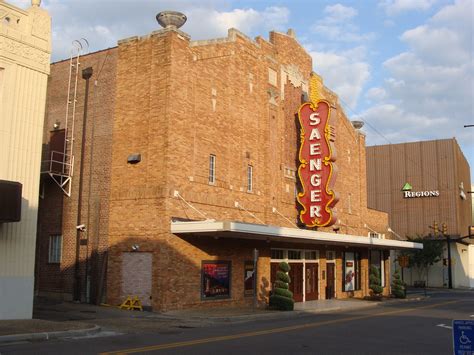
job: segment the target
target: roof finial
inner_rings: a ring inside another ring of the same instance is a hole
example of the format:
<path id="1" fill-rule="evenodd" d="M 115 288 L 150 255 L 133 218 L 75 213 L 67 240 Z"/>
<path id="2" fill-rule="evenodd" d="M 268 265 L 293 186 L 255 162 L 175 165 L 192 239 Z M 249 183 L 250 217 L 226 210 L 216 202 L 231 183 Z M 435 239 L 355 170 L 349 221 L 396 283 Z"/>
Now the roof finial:
<path id="1" fill-rule="evenodd" d="M 31 5 L 35 7 L 39 7 L 41 4 L 41 0 L 31 0 Z"/>
<path id="2" fill-rule="evenodd" d="M 167 28 L 172 28 L 176 29 L 181 27 L 182 26 L 183 26 L 187 19 L 187 17 L 182 13 L 174 11 L 162 11 L 156 15 L 156 18 L 158 22 L 162 27 Z"/>

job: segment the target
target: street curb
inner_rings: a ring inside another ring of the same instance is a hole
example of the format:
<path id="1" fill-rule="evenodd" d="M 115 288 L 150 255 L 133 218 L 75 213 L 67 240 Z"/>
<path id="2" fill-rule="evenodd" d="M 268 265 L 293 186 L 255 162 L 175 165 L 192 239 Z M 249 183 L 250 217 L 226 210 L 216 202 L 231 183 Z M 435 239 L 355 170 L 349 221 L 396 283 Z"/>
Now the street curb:
<path id="1" fill-rule="evenodd" d="M 64 338 L 74 336 L 79 336 L 92 335 L 97 333 L 101 331 L 101 327 L 97 325 L 93 326 L 95 327 L 84 329 L 71 330 L 61 331 L 48 332 L 30 333 L 18 334 L 6 335 L 0 336 L 0 344 L 13 342 L 20 341 L 25 341 L 33 340 L 37 341 Z"/>
<path id="2" fill-rule="evenodd" d="M 345 310 L 354 310 L 380 306 L 392 303 L 401 303 L 413 301 L 421 301 L 430 298 L 429 296 L 422 296 L 403 299 L 395 299 L 382 302 L 375 302 L 368 304 L 361 305 L 350 308 L 342 307 L 338 306 L 330 308 L 309 310 L 297 310 L 289 312 L 283 312 L 252 314 L 244 315 L 212 317 L 208 316 L 196 316 L 184 317 L 174 316 L 173 319 L 179 322 L 192 321 L 205 321 L 211 324 L 216 323 L 221 323 L 225 322 L 230 323 L 237 323 L 258 320 L 284 319 L 295 318 L 301 316 Z"/>
<path id="3" fill-rule="evenodd" d="M 344 307 L 334 307 L 317 310 L 299 310 L 287 312 L 281 311 L 283 312 L 267 313 L 269 314 L 262 313 L 253 315 L 253 314 L 237 316 L 226 316 L 216 317 L 202 316 L 180 317 L 175 318 L 178 321 L 206 321 L 210 323 L 220 323 L 225 322 L 234 323 L 251 321 L 256 320 L 286 319 L 300 317 L 298 316 L 303 316 L 316 314 L 342 310 L 347 309 Z M 350 309 L 352 310 L 367 308 L 377 306 L 377 303 L 358 306 Z"/>

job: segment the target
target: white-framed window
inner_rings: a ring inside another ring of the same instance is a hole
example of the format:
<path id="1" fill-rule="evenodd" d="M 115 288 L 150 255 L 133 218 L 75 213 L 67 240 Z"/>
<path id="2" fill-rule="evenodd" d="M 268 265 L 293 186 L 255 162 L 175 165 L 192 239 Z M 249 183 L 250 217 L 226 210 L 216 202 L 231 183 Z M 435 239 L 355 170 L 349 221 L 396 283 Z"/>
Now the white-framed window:
<path id="1" fill-rule="evenodd" d="M 247 168 L 247 192 L 252 192 L 253 190 L 253 167 L 252 165 L 248 165 Z"/>
<path id="2" fill-rule="evenodd" d="M 329 261 L 335 261 L 336 258 L 335 251 L 326 251 L 326 260 Z"/>
<path id="3" fill-rule="evenodd" d="M 313 262 L 317 262 L 319 259 L 319 250 L 299 250 L 277 249 L 273 249 L 272 247 L 271 252 L 271 261 L 286 260 L 284 261 L 293 260 L 304 260 Z"/>
<path id="4" fill-rule="evenodd" d="M 61 262 L 62 250 L 62 235 L 50 235 L 49 238 L 49 251 L 48 262 L 51 263 L 59 263 Z"/>
<path id="5" fill-rule="evenodd" d="M 216 156 L 212 154 L 210 154 L 209 159 L 209 184 L 215 184 L 216 179 L 215 175 L 216 167 Z"/>

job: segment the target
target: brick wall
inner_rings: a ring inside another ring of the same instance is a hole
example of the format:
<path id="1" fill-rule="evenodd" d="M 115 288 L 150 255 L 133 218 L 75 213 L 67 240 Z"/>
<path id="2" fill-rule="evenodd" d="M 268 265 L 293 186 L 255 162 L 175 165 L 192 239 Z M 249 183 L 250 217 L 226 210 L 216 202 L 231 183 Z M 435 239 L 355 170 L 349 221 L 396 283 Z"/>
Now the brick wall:
<path id="1" fill-rule="evenodd" d="M 250 259 L 253 247 L 261 252 L 259 287 L 262 299 L 268 296 L 270 274 L 269 261 L 271 247 L 282 247 L 277 243 L 268 244 L 253 241 L 225 240 L 197 237 L 178 237 L 169 233 L 171 218 L 202 219 L 202 215 L 174 196 L 174 190 L 209 218 L 291 226 L 286 220 L 271 211 L 274 206 L 291 221 L 296 221 L 295 196 L 295 180 L 290 171 L 295 171 L 298 136 L 294 115 L 301 102 L 312 68 L 311 58 L 293 38 L 285 34 L 271 33 L 269 43 L 260 37 L 254 42 L 232 29 L 227 39 L 207 42 L 191 42 L 183 32 L 163 30 L 146 37 L 128 39 L 119 43 L 117 73 L 117 101 L 115 113 L 110 210 L 110 249 L 108 288 L 109 303 L 119 303 L 120 295 L 116 287 L 121 282 L 120 265 L 123 253 L 128 252 L 133 244 L 140 244 L 140 251 L 154 252 L 152 297 L 154 309 L 165 309 L 223 304 L 241 304 L 249 301 L 243 296 L 243 264 Z M 340 170 L 336 189 L 342 195 L 337 210 L 345 233 L 367 235 L 366 223 L 372 223 L 371 228 L 386 228 L 387 214 L 367 210 L 365 174 L 365 140 L 362 134 L 354 130 L 342 111 L 334 94 L 326 89 L 323 95 L 338 107 L 337 130 L 337 150 L 341 152 L 338 164 Z M 233 280 L 231 299 L 202 302 L 200 298 L 201 260 L 231 260 Z M 208 184 L 209 154 L 216 155 L 216 184 Z M 254 190 L 247 193 L 246 169 L 249 164 L 254 167 Z M 126 156 L 132 153 L 141 153 L 143 162 L 135 165 L 126 164 Z M 337 279 L 341 280 L 342 248 L 333 248 L 337 253 L 338 272 Z M 342 282 L 336 282 L 338 297 L 348 297 L 342 290 Z M 255 216 L 235 207 L 236 201 Z M 365 287 L 356 295 L 368 294 Z M 367 270 L 367 258 L 362 269 Z"/>
<path id="2" fill-rule="evenodd" d="M 342 259 L 345 248 L 191 236 L 179 237 L 170 233 L 171 218 L 198 219 L 234 220 L 290 227 L 296 219 L 295 191 L 299 135 L 295 115 L 304 97 L 307 101 L 312 64 L 311 58 L 292 36 L 272 31 L 269 41 L 259 37 L 254 42 L 236 30 L 230 30 L 227 39 L 193 42 L 183 31 L 163 30 L 141 38 L 135 37 L 120 41 L 118 47 L 84 56 L 81 67 L 93 66 L 86 142 L 82 218 L 88 232 L 80 236 L 89 241 L 80 247 L 80 274 L 84 300 L 86 268 L 91 280 L 90 301 L 97 301 L 102 289 L 107 290 L 107 302 L 118 305 L 134 287 L 122 270 L 134 245 L 139 245 L 135 255 L 152 255 L 151 274 L 140 275 L 152 278 L 151 305 L 158 310 L 249 303 L 252 299 L 243 295 L 244 263 L 252 259 L 252 250 L 256 248 L 260 251 L 258 289 L 260 301 L 267 301 L 270 288 L 270 248 L 291 248 L 319 250 L 320 297 L 324 298 L 325 281 L 321 276 L 326 267 L 325 250 L 336 250 L 336 293 L 338 298 L 354 296 L 361 297 L 368 294 L 368 253 L 366 248 L 357 249 L 362 255 L 362 289 L 351 294 L 342 291 Z M 44 179 L 45 192 L 40 204 L 37 268 L 37 289 L 44 294 L 53 292 L 67 298 L 72 298 L 75 265 L 77 210 L 84 81 L 79 79 L 75 134 L 76 174 L 73 179 L 71 197 L 65 197 L 48 177 Z M 372 230 L 386 230 L 387 217 L 385 213 L 367 209 L 364 135 L 353 128 L 338 102 L 337 96 L 321 84 L 320 96 L 337 107 L 336 132 L 337 165 L 339 172 L 335 188 L 341 198 L 337 206 L 339 234 L 368 235 L 367 223 Z M 232 262 L 232 293 L 230 299 L 201 301 L 201 264 L 202 260 L 227 260 Z M 69 61 L 52 64 L 48 100 L 44 142 L 46 153 L 50 129 L 56 121 L 64 125 Z M 49 234 L 63 233 L 63 259 L 60 265 L 47 263 Z M 208 179 L 210 154 L 216 155 L 216 182 L 210 186 Z M 253 190 L 247 192 L 247 168 L 253 166 Z M 142 160 L 137 164 L 127 164 L 127 156 L 140 153 Z M 175 196 L 175 190 L 197 209 L 200 213 Z M 334 232 L 332 226 L 319 230 Z M 101 276 L 107 266 L 107 280 Z M 235 206 L 236 201 L 249 212 Z M 277 209 L 286 219 L 272 211 Z"/>
<path id="3" fill-rule="evenodd" d="M 117 48 L 105 50 L 80 57 L 80 72 L 86 67 L 92 67 L 94 72 L 90 82 L 86 140 L 84 155 L 83 194 L 81 223 L 87 225 L 87 231 L 80 236 L 88 242 L 80 246 L 79 264 L 81 277 L 82 299 L 86 297 L 86 267 L 90 280 L 90 298 L 95 299 L 98 292 L 104 260 L 108 247 L 108 221 L 113 117 L 115 98 L 115 83 Z M 37 243 L 36 280 L 36 289 L 39 293 L 72 299 L 76 256 L 76 234 L 78 199 L 80 155 L 82 131 L 85 85 L 80 73 L 78 79 L 77 98 L 74 132 L 74 140 L 75 173 L 72 179 L 71 196 L 67 197 L 47 174 L 42 175 L 43 196 L 40 200 L 39 211 L 39 225 Z M 51 73 L 48 84 L 47 103 L 43 142 L 43 159 L 49 159 L 49 138 L 54 124 L 58 122 L 60 130 L 65 128 L 67 93 L 70 64 L 69 59 L 51 64 Z M 48 264 L 49 234 L 63 234 L 62 260 L 60 264 Z"/>

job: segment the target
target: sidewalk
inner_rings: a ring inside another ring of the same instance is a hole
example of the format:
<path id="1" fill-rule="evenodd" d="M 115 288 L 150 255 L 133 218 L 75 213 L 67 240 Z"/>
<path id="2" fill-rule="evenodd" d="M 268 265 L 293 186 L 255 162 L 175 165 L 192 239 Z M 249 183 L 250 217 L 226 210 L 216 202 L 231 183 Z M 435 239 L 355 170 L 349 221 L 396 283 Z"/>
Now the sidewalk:
<path id="1" fill-rule="evenodd" d="M 35 340 L 44 340 L 55 338 L 76 337 L 96 334 L 102 330 L 110 334 L 156 332 L 165 332 L 176 331 L 180 328 L 206 327 L 222 323 L 238 323 L 259 320 L 294 318 L 317 313 L 334 311 L 353 310 L 395 303 L 407 300 L 418 300 L 424 298 L 416 294 L 409 295 L 408 299 L 403 300 L 387 299 L 381 302 L 353 299 L 339 300 L 335 299 L 314 301 L 295 304 L 294 312 L 284 312 L 259 308 L 243 307 L 200 309 L 190 309 L 160 313 L 131 311 L 121 310 L 115 307 L 98 306 L 68 302 L 54 302 L 42 299 L 36 301 L 34 311 L 34 320 L 0 320 L 0 343 Z"/>

